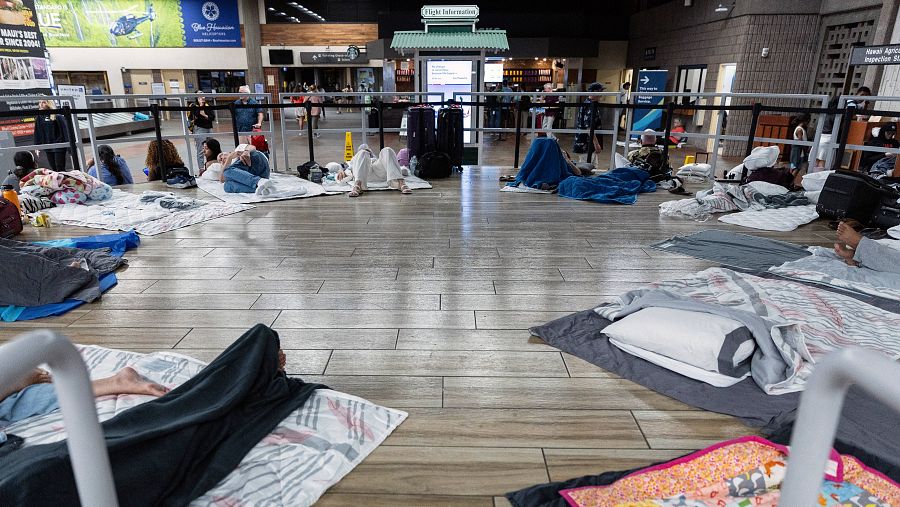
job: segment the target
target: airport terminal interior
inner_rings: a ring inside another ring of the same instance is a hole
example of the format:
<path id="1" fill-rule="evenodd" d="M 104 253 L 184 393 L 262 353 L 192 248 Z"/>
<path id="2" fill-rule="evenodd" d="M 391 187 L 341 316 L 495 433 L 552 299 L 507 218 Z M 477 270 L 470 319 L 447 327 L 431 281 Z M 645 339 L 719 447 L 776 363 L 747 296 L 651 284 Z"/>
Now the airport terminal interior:
<path id="1" fill-rule="evenodd" d="M 0 7 L 0 505 L 387 506 L 900 506 L 900 169 L 894 166 L 900 147 L 900 0 L 657 0 L 447 3 L 398 0 L 7 0 Z"/>

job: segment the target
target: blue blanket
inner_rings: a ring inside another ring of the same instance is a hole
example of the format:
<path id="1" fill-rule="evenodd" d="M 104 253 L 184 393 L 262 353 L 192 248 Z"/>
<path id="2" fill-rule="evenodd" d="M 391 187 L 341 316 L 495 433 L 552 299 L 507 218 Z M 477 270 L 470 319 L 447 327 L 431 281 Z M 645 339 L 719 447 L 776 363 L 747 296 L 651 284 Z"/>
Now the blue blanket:
<path id="1" fill-rule="evenodd" d="M 514 182 L 508 184 L 508 186 L 518 186 L 522 184 L 532 188 L 542 189 L 542 185 L 553 188 L 566 178 L 574 175 L 566 161 L 558 144 L 554 139 L 546 138 L 535 138 L 519 171 Z"/>
<path id="2" fill-rule="evenodd" d="M 558 192 L 560 196 L 582 200 L 590 200 L 603 203 L 610 203 L 633 204 L 636 200 L 639 193 L 656 191 L 656 184 L 649 177 L 649 173 L 636 167 L 616 168 L 606 174 L 590 177 L 568 177 L 559 184 Z"/>
<path id="3" fill-rule="evenodd" d="M 111 254 L 120 257 L 129 249 L 138 247 L 140 241 L 139 237 L 134 230 L 122 233 L 110 234 L 36 242 L 41 245 L 48 246 L 78 248 L 89 249 L 110 248 Z M 0 320 L 9 322 L 16 321 L 32 320 L 44 317 L 63 314 L 85 302 L 75 299 L 70 299 L 62 302 L 32 307 L 26 307 L 10 305 L 0 308 Z M 117 279 L 114 273 L 108 273 L 100 278 L 100 289 L 104 292 L 116 284 Z"/>

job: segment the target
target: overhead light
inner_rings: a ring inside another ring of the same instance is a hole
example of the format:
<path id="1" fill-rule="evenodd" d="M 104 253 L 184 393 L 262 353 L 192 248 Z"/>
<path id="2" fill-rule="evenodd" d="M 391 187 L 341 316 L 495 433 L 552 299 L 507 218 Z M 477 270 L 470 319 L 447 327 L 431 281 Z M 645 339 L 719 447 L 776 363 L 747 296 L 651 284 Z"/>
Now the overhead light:
<path id="1" fill-rule="evenodd" d="M 719 3 L 717 7 L 716 7 L 714 11 L 718 13 L 728 12 L 730 8 L 721 3 Z"/>
<path id="2" fill-rule="evenodd" d="M 269 7 L 268 6 L 267 11 L 272 12 L 276 11 L 275 10 L 273 7 Z"/>
<path id="3" fill-rule="evenodd" d="M 286 16 L 286 13 L 282 12 L 278 12 L 277 14 L 281 16 Z"/>
<path id="4" fill-rule="evenodd" d="M 535 57 L 534 60 L 537 61 L 538 59 L 538 57 Z"/>

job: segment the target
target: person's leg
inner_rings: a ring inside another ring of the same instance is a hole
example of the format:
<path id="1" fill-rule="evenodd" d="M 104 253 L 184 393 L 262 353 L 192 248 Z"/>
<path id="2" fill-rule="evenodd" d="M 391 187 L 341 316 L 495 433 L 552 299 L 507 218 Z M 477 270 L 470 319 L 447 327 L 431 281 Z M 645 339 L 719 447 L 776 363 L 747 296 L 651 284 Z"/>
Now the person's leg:
<path id="1" fill-rule="evenodd" d="M 142 377 L 132 368 L 128 367 L 124 367 L 113 376 L 97 380 L 92 382 L 93 393 L 97 397 L 108 395 L 130 394 L 134 394 L 156 396 L 161 396 L 167 393 L 168 389 L 162 385 L 147 381 Z"/>
<path id="2" fill-rule="evenodd" d="M 255 193 L 260 177 L 256 176 L 245 170 L 238 168 L 234 165 L 225 169 L 224 174 L 225 178 L 224 189 L 227 193 Z"/>
<path id="3" fill-rule="evenodd" d="M 821 170 L 825 169 L 827 159 L 830 151 L 830 147 L 825 147 L 826 143 L 830 143 L 832 139 L 832 134 L 823 133 L 820 138 L 820 142 L 816 159 L 816 166 L 817 170 Z"/>
<path id="4" fill-rule="evenodd" d="M 58 400 L 53 385 L 49 383 L 39 383 L 27 387 L 8 396 L 0 402 L 0 426 L 6 426 L 30 417 L 51 413 L 59 408 Z"/>
<path id="5" fill-rule="evenodd" d="M 47 154 L 48 162 L 50 169 L 56 172 L 62 172 L 66 170 L 66 150 L 49 150 L 45 153 Z"/>
<path id="6" fill-rule="evenodd" d="M 402 172 L 396 153 L 393 149 L 387 147 L 381 150 L 378 163 L 384 168 L 386 175 L 386 179 L 390 188 L 398 189 L 405 194 L 410 194 L 411 190 L 405 181 Z"/>
<path id="7" fill-rule="evenodd" d="M 547 115 L 545 114 L 543 118 L 542 129 L 546 134 L 548 138 L 555 139 L 556 137 L 551 131 L 554 121 L 555 117 L 551 115 Z"/>
<path id="8" fill-rule="evenodd" d="M 371 168 L 372 162 L 371 158 L 367 152 L 360 150 L 351 160 L 349 164 L 353 173 L 355 180 L 354 185 L 349 195 L 351 197 L 358 197 L 363 191 L 367 190 L 367 186 L 371 173 Z"/>

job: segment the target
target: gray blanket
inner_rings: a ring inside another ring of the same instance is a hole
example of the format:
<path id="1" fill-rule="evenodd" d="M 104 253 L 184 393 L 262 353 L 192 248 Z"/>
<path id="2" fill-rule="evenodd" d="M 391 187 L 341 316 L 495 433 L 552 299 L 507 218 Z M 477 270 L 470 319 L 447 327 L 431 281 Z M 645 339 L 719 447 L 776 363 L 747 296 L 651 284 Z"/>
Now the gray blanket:
<path id="1" fill-rule="evenodd" d="M 809 256 L 810 252 L 805 247 L 791 243 L 754 236 L 713 229 L 709 229 L 685 236 L 677 236 L 650 246 L 658 250 L 686 255 L 740 269 L 754 271 L 763 271 L 771 267 Z"/>
<path id="2" fill-rule="evenodd" d="M 99 298 L 101 294 L 99 278 L 126 263 L 123 258 L 111 255 L 108 248 L 92 250 L 61 247 L 47 247 L 24 242 L 0 238 L 0 278 L 3 282 L 0 286 L 0 306 L 36 306 L 61 302 L 67 299 L 76 299 L 89 302 Z"/>
<path id="3" fill-rule="evenodd" d="M 585 310 L 530 329 L 531 333 L 555 347 L 629 380 L 694 407 L 737 417 L 750 426 L 761 428 L 765 435 L 787 434 L 796 416 L 800 393 L 792 393 L 776 396 L 766 395 L 750 377 L 728 388 L 719 388 L 686 377 L 624 352 L 610 343 L 603 330 L 610 322 L 591 310 Z M 851 388 L 846 398 L 836 438 L 843 448 L 883 471 L 897 471 L 900 463 L 900 419 L 879 402 L 858 390 Z"/>

